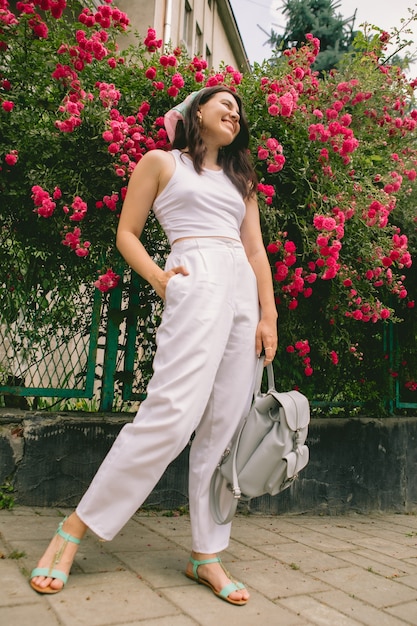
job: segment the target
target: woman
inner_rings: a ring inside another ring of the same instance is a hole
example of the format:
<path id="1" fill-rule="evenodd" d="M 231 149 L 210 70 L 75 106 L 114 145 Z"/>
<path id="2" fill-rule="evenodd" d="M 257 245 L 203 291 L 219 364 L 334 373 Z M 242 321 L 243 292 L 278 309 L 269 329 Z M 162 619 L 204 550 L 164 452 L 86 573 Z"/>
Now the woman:
<path id="1" fill-rule="evenodd" d="M 132 423 L 124 426 L 75 512 L 63 521 L 31 577 L 31 586 L 40 593 L 55 593 L 64 587 L 80 540 L 88 528 L 105 540 L 111 540 L 145 500 L 169 464 L 184 448 L 195 433 L 190 452 L 189 494 L 193 549 L 185 573 L 196 582 L 207 585 L 217 596 L 233 604 L 244 605 L 250 597 L 243 584 L 231 580 L 216 554 L 228 547 L 231 525 L 217 525 L 209 512 L 209 485 L 214 469 L 242 417 L 249 408 L 257 358 L 264 349 L 266 363 L 273 361 L 277 346 L 277 317 L 270 268 L 262 240 L 255 190 L 256 177 L 248 157 L 249 134 L 239 95 L 223 86 L 216 86 L 195 92 L 165 116 L 165 125 L 173 147 L 172 152 L 155 150 L 144 155 L 131 176 L 117 232 L 117 247 L 131 268 L 149 282 L 165 303 L 162 321 L 157 333 L 157 348 L 154 360 L 154 374 L 149 384 L 147 396 Z M 171 250 L 163 270 L 151 259 L 139 239 L 152 207 L 171 244 Z"/>

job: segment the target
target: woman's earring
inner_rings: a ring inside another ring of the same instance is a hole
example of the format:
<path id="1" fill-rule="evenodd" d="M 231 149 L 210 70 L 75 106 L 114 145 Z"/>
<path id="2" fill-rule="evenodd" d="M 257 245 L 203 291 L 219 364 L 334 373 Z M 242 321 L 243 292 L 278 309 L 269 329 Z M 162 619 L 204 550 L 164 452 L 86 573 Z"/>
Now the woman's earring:
<path id="1" fill-rule="evenodd" d="M 202 125 L 202 116 L 201 112 L 198 112 L 197 115 L 198 122 L 201 127 Z"/>

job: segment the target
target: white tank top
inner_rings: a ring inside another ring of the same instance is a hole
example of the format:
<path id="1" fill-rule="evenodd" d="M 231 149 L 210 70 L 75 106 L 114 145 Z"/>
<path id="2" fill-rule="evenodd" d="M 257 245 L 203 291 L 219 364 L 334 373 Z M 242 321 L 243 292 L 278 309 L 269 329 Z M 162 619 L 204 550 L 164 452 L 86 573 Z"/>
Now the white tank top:
<path id="1" fill-rule="evenodd" d="M 154 213 L 167 236 L 170 244 L 182 237 L 214 236 L 221 237 L 228 237 L 240 240 L 240 227 L 245 214 L 245 204 L 241 195 L 235 186 L 222 170 L 217 171 L 205 169 L 199 175 L 195 170 L 191 159 L 177 150 L 173 150 L 172 154 L 175 159 L 175 171 L 165 188 L 155 200 L 153 206 Z"/>

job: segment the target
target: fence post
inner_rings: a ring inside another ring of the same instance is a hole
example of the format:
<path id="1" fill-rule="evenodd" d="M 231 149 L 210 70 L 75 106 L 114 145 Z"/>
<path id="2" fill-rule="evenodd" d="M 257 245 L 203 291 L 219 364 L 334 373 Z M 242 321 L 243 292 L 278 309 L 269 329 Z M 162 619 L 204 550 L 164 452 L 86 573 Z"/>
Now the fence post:
<path id="1" fill-rule="evenodd" d="M 108 308 L 103 367 L 102 387 L 101 391 L 100 406 L 100 411 L 112 411 L 114 396 L 114 385 L 117 360 L 120 326 L 121 307 L 122 297 L 122 285 L 120 285 L 110 292 Z"/>
<path id="2" fill-rule="evenodd" d="M 384 326 L 383 337 L 383 348 L 388 356 L 388 362 L 390 373 L 394 371 L 396 359 L 397 357 L 395 348 L 394 331 L 393 325 L 391 321 L 390 321 Z M 390 374 L 388 385 L 387 391 L 388 393 L 387 401 L 389 413 L 393 415 L 396 402 L 396 385 Z"/>

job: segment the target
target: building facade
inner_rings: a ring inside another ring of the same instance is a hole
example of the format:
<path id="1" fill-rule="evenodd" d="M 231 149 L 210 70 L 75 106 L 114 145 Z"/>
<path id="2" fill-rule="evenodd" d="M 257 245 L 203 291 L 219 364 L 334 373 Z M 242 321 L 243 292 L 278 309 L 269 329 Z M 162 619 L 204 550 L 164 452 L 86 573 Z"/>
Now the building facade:
<path id="1" fill-rule="evenodd" d="M 208 62 L 209 67 L 217 68 L 222 61 L 242 71 L 249 71 L 250 67 L 240 33 L 229 0 L 117 0 L 117 6 L 129 16 L 133 29 L 138 31 L 143 38 L 149 27 L 154 28 L 158 38 L 162 39 L 165 45 L 170 43 L 174 46 L 185 46 L 189 54 L 201 56 Z M 133 41 L 133 33 L 128 36 Z"/>

